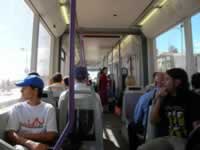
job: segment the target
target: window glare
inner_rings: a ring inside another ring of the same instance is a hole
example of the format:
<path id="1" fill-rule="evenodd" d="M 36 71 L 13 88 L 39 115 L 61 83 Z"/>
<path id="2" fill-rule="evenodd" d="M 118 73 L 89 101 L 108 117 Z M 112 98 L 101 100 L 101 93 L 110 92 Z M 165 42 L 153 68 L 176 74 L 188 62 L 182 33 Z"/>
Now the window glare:
<path id="1" fill-rule="evenodd" d="M 50 49 L 51 41 L 51 37 L 43 25 L 40 22 L 39 30 L 39 34 L 38 51 L 37 67 L 37 71 L 41 76 L 44 80 L 44 81 L 46 85 L 48 79 L 49 73 L 50 57 Z"/>
<path id="2" fill-rule="evenodd" d="M 29 7 L 25 4 L 24 0 L 19 0 L 15 1 L 11 0 L 7 0 L 5 1 L 1 1 L 0 10 L 0 46 L 0 53 L 3 55 L 0 55 L 0 69 L 1 67 L 0 74 L 0 97 L 5 94 L 10 95 L 8 94 L 12 95 L 13 90 L 16 88 L 14 84 L 17 80 L 23 79 L 30 70 L 30 63 L 32 38 L 33 18 L 33 14 Z"/>
<path id="3" fill-rule="evenodd" d="M 184 28 L 183 24 L 180 24 L 172 28 L 166 32 L 162 34 L 156 38 L 156 42 L 157 60 L 157 66 L 158 71 L 165 71 L 168 69 L 175 67 L 180 67 L 185 69 L 185 41 Z"/>

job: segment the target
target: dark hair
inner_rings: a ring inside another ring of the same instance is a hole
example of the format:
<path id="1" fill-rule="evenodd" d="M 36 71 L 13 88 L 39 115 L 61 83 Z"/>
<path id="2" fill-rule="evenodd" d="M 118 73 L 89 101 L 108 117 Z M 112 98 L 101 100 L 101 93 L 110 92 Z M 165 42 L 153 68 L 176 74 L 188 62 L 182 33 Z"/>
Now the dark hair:
<path id="1" fill-rule="evenodd" d="M 82 66 L 77 66 L 75 69 L 75 77 L 78 82 L 81 82 L 88 78 L 88 75 L 87 68 Z"/>
<path id="2" fill-rule="evenodd" d="M 159 72 L 154 72 L 152 76 L 153 78 L 154 80 L 155 78 L 158 73 Z"/>
<path id="3" fill-rule="evenodd" d="M 28 75 L 28 76 L 33 75 L 40 76 L 39 73 L 35 72 L 30 72 Z"/>
<path id="4" fill-rule="evenodd" d="M 52 78 L 52 82 L 54 83 L 58 82 L 62 82 L 62 74 L 58 72 L 54 74 Z"/>
<path id="5" fill-rule="evenodd" d="M 65 77 L 64 77 L 63 81 L 64 79 L 64 82 L 65 86 L 69 86 L 69 77 L 67 76 Z"/>
<path id="6" fill-rule="evenodd" d="M 107 67 L 103 67 L 102 72 L 106 69 L 107 69 Z"/>
<path id="7" fill-rule="evenodd" d="M 166 73 L 171 77 L 174 79 L 180 80 L 181 81 L 180 85 L 176 88 L 177 92 L 177 94 L 182 94 L 185 92 L 183 91 L 188 91 L 189 89 L 189 83 L 187 74 L 185 70 L 181 68 L 173 68 L 166 71 Z"/>
<path id="8" fill-rule="evenodd" d="M 38 98 L 42 98 L 43 94 L 43 89 L 32 86 L 29 86 L 33 89 L 38 89 L 38 96 L 37 94 Z"/>
<path id="9" fill-rule="evenodd" d="M 199 89 L 200 87 L 200 73 L 198 72 L 194 74 L 193 74 L 191 78 L 191 83 L 193 88 L 195 89 Z"/>

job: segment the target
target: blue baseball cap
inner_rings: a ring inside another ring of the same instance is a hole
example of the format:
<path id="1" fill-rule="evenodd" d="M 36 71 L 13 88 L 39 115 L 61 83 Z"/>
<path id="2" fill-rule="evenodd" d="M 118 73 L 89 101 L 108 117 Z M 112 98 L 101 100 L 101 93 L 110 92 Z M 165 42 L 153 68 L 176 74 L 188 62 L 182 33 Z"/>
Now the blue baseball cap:
<path id="1" fill-rule="evenodd" d="M 22 87 L 29 86 L 34 86 L 32 87 L 43 89 L 44 88 L 44 84 L 42 80 L 39 76 L 35 75 L 30 75 L 28 76 L 27 76 L 24 80 L 16 82 L 16 84 L 15 82 L 16 86 Z"/>

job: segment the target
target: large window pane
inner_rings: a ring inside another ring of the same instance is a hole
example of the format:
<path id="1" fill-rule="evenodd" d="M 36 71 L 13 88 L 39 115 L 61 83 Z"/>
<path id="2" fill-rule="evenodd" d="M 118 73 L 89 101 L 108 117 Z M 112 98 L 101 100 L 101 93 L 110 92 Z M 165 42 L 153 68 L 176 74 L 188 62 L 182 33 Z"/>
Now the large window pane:
<path id="1" fill-rule="evenodd" d="M 0 10 L 0 54 L 1 52 L 0 59 L 0 97 L 1 101 L 10 99 L 15 93 L 19 94 L 21 93 L 16 91 L 16 86 L 13 84 L 18 80 L 23 79 L 30 70 L 30 61 L 31 51 L 32 39 L 33 17 L 33 13 L 25 3 L 24 0 L 7 0 L 5 1 L 1 1 Z"/>
<path id="2" fill-rule="evenodd" d="M 38 51 L 37 68 L 38 73 L 40 74 L 43 79 L 46 85 L 48 82 L 49 71 L 50 63 L 50 51 L 51 41 L 51 37 L 49 33 L 47 31 L 43 25 L 43 24 L 40 23 L 39 30 L 39 34 Z"/>
<path id="3" fill-rule="evenodd" d="M 200 27 L 199 29 L 200 23 L 200 13 L 196 14 L 196 15 L 192 17 L 191 21 L 192 25 L 192 29 L 193 41 L 193 51 L 195 60 L 195 64 L 198 72 L 200 72 Z"/>
<path id="4" fill-rule="evenodd" d="M 175 67 L 179 67 L 185 69 L 186 66 L 185 61 L 185 43 L 184 28 L 182 24 L 179 24 L 166 32 L 157 37 L 156 40 L 157 59 L 157 66 L 158 71 L 165 71 L 168 69 Z"/>

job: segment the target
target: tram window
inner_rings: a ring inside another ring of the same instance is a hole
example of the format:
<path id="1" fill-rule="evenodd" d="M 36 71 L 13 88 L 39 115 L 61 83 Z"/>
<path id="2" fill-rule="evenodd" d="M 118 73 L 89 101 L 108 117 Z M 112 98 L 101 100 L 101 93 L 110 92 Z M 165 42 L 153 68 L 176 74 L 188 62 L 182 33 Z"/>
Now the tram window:
<path id="1" fill-rule="evenodd" d="M 157 59 L 157 66 L 158 71 L 165 71 L 168 69 L 175 67 L 179 67 L 185 69 L 186 65 L 185 52 L 185 41 L 184 28 L 183 24 L 180 24 L 172 28 L 166 32 L 157 37 L 156 38 Z"/>
<path id="2" fill-rule="evenodd" d="M 196 68 L 199 73 L 200 71 L 200 27 L 199 29 L 200 21 L 200 13 L 197 14 L 193 16 L 192 16 L 191 20 L 192 28 L 192 32 L 193 38 L 192 36 L 193 42 L 193 52 L 194 56 L 195 64 L 197 68 Z"/>
<path id="3" fill-rule="evenodd" d="M 89 79 L 90 79 L 95 82 L 97 82 L 97 78 L 99 71 L 100 70 L 90 70 L 88 71 L 89 75 Z"/>
<path id="4" fill-rule="evenodd" d="M 1 1 L 0 10 L 0 54 L 0 96 L 1 106 L 4 105 L 2 102 L 6 101 L 6 103 L 14 98 L 20 97 L 19 89 L 16 88 L 15 83 L 16 81 L 21 79 L 25 77 L 28 72 L 30 72 L 31 54 L 32 39 L 33 19 L 33 13 L 24 1 L 25 0 L 19 0 L 15 1 L 11 0 L 7 0 L 5 1 Z"/>
<path id="5" fill-rule="evenodd" d="M 46 85 L 48 83 L 50 62 L 50 58 L 51 42 L 51 36 L 41 22 L 39 28 L 38 50 L 37 67 L 37 71 L 41 76 L 43 79 Z"/>

